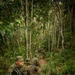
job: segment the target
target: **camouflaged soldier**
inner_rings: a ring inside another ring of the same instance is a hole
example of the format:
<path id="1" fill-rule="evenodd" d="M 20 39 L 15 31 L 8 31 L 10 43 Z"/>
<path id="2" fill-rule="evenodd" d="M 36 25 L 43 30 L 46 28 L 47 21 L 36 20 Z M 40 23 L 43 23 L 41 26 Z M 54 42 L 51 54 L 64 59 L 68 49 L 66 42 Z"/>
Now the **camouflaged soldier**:
<path id="1" fill-rule="evenodd" d="M 27 75 L 39 75 L 38 68 L 39 70 L 39 62 L 38 58 L 33 58 L 32 60 L 32 64 L 28 66 L 27 67 Z"/>
<path id="2" fill-rule="evenodd" d="M 24 60 L 22 56 L 17 56 L 15 60 L 15 63 L 12 65 L 10 67 L 8 71 L 8 75 L 27 75 L 26 68 L 26 66 L 24 64 Z"/>

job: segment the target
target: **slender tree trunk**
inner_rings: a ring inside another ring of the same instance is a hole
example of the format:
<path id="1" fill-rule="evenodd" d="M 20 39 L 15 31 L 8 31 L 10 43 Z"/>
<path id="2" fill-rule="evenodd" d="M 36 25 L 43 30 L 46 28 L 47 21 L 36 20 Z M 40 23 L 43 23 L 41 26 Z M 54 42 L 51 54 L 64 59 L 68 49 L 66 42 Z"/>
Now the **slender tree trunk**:
<path id="1" fill-rule="evenodd" d="M 24 0 L 24 17 L 25 25 L 25 29 L 26 41 L 26 58 L 30 58 L 28 56 L 28 51 L 29 53 L 28 48 L 28 0 Z"/>
<path id="2" fill-rule="evenodd" d="M 31 28 L 30 28 L 30 57 L 32 59 L 32 47 L 31 47 L 31 41 L 33 41 L 31 40 L 32 39 L 32 31 Z M 30 25 L 32 25 L 32 22 L 33 22 L 33 0 L 31 0 L 31 22 Z M 30 26 L 30 27 L 32 27 Z"/>

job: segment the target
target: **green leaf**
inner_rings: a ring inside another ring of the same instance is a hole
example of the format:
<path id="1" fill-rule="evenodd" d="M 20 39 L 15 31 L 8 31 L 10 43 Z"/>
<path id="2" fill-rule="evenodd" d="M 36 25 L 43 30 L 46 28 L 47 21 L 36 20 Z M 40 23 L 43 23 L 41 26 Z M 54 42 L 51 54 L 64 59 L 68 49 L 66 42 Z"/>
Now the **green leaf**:
<path id="1" fill-rule="evenodd" d="M 21 24 L 21 23 L 20 19 L 16 19 L 15 21 L 20 24 Z"/>

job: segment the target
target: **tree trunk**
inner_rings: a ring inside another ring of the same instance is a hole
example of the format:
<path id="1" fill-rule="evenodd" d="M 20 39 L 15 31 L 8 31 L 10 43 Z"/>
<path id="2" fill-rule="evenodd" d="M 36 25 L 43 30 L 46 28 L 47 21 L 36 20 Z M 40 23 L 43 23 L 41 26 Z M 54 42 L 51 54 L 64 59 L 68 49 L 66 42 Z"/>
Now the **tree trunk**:
<path id="1" fill-rule="evenodd" d="M 54 7 L 55 12 L 56 10 L 56 15 L 59 22 L 60 30 L 61 42 L 61 47 L 63 51 L 64 49 L 64 38 L 63 31 L 62 18 L 63 18 L 62 15 L 61 9 L 59 4 L 56 2 L 55 1 L 53 5 Z M 58 10 L 58 11 L 57 12 L 57 10 Z"/>
<path id="2" fill-rule="evenodd" d="M 29 48 L 30 49 L 30 58 L 32 59 L 32 47 L 31 47 L 31 41 L 33 41 L 31 40 L 32 39 L 32 31 L 30 27 L 30 48 Z M 33 22 L 33 0 L 31 1 L 31 22 L 30 22 L 30 25 L 32 25 L 32 22 Z M 31 27 L 31 26 L 30 26 Z"/>
<path id="3" fill-rule="evenodd" d="M 26 58 L 30 58 L 28 56 L 28 51 L 29 53 L 28 48 L 28 0 L 24 0 L 24 17 L 25 25 L 25 29 L 26 41 Z"/>

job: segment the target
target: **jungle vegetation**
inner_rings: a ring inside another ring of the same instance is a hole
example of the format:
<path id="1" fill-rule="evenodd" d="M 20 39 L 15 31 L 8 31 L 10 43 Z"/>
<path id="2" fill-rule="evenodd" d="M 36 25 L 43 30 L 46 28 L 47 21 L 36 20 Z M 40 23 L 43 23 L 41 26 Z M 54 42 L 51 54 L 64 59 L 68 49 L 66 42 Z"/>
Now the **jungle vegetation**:
<path id="1" fill-rule="evenodd" d="M 7 73 L 8 68 L 14 61 L 15 56 L 20 55 L 21 55 L 25 58 L 24 59 L 28 58 L 32 59 L 35 55 L 36 54 L 40 55 L 39 54 L 44 52 L 46 55 L 46 59 L 48 63 L 46 67 L 45 65 L 45 72 L 46 70 L 49 74 L 47 75 L 75 75 L 75 0 L 0 0 L 0 75 L 6 75 Z M 42 73 L 41 75 L 43 75 Z"/>

